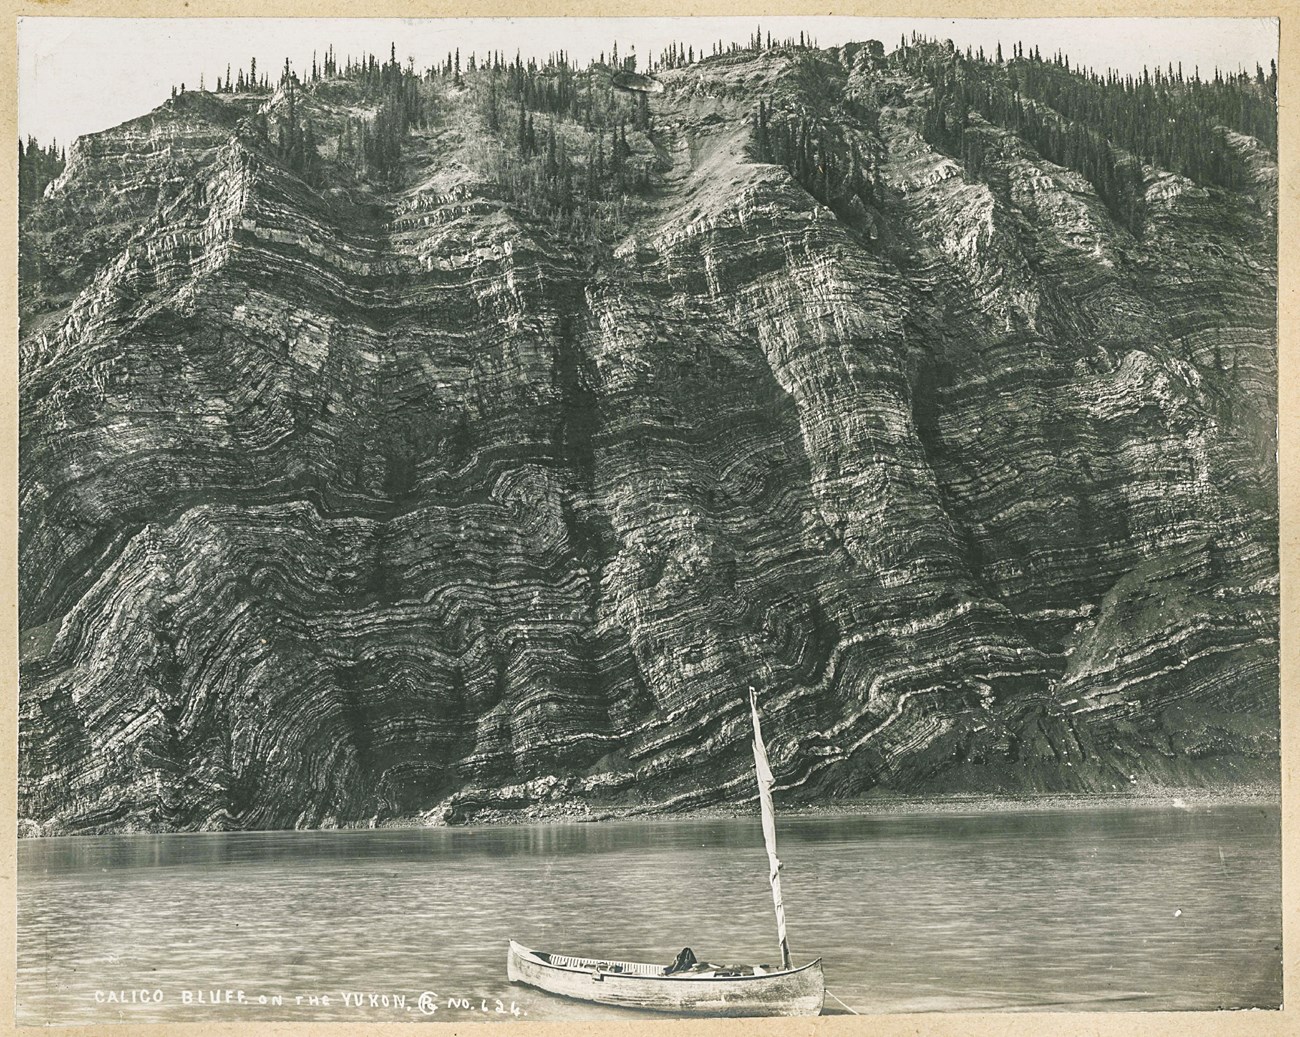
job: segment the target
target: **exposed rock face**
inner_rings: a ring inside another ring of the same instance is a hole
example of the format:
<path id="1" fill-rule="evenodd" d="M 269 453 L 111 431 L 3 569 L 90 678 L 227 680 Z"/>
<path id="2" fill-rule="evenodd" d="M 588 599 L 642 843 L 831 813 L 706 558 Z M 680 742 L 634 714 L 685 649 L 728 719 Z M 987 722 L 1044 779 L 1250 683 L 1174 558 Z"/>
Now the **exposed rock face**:
<path id="1" fill-rule="evenodd" d="M 1087 183 L 1001 130 L 979 181 L 921 138 L 914 84 L 851 49 L 823 59 L 832 98 L 811 98 L 783 51 L 664 72 L 652 140 L 662 169 L 607 251 L 578 248 L 501 201 L 479 159 L 480 117 L 465 92 L 446 90 L 437 124 L 409 140 L 401 184 L 391 190 L 313 190 L 256 144 L 243 120 L 264 98 L 187 95 L 138 121 L 77 142 L 64 175 L 23 229 L 20 815 L 45 831 L 321 826 L 421 816 L 454 820 L 558 797 L 592 810 L 691 805 L 751 794 L 745 686 L 759 687 L 777 781 L 809 799 L 868 789 L 1108 790 L 1135 781 L 1208 784 L 1276 775 L 1278 738 L 1275 167 L 1253 139 L 1227 134 L 1256 171 L 1249 191 L 1230 194 L 1151 168 L 1142 235 L 1119 227 Z M 750 117 L 759 94 L 833 109 L 880 175 L 882 202 L 849 220 L 816 203 L 783 168 L 746 159 Z"/>

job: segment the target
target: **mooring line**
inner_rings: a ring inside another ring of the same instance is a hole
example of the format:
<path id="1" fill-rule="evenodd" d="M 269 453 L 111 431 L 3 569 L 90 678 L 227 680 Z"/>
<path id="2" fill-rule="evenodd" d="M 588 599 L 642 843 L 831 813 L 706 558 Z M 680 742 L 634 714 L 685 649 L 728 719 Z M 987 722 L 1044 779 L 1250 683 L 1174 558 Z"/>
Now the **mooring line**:
<path id="1" fill-rule="evenodd" d="M 843 1007 L 851 1013 L 855 1015 L 860 1015 L 860 1013 L 846 1004 L 827 988 L 826 987 L 825 993 L 834 999 Z"/>

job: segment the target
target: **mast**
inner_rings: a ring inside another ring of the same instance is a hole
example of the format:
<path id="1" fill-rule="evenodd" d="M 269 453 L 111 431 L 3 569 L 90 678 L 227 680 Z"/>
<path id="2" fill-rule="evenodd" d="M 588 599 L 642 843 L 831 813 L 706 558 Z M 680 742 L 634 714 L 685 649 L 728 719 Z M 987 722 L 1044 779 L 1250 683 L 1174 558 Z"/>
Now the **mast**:
<path id="1" fill-rule="evenodd" d="M 770 876 L 781 956 L 782 969 L 787 970 L 792 967 L 786 932 L 784 912 L 779 872 L 782 866 L 777 854 L 775 819 L 772 792 L 774 781 L 761 731 L 755 689 L 750 685 L 749 692 L 754 734 L 753 748 L 765 843 L 770 865 Z"/>

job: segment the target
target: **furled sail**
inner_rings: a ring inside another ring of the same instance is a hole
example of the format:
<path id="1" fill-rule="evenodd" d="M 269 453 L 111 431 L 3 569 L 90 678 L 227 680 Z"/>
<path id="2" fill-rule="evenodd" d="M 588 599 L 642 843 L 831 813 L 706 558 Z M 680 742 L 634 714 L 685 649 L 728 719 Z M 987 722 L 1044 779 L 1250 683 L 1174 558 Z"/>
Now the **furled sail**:
<path id="1" fill-rule="evenodd" d="M 780 876 L 781 863 L 777 855 L 775 819 L 772 792 L 774 781 L 761 731 L 755 689 L 751 686 L 749 690 L 754 733 L 753 750 L 762 816 L 762 826 L 770 867 L 770 875 L 780 946 L 782 969 L 790 969 L 791 962 L 787 939 Z"/>

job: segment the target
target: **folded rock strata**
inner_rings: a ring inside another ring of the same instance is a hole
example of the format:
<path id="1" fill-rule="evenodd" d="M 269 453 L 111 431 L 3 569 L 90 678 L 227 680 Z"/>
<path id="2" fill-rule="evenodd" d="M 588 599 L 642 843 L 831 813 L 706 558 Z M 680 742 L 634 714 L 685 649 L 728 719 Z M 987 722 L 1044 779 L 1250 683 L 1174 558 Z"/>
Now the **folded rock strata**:
<path id="1" fill-rule="evenodd" d="M 826 78 L 841 95 L 890 99 L 832 113 L 879 174 L 880 204 L 845 217 L 816 202 L 783 168 L 746 157 L 755 98 L 818 106 L 782 50 L 664 71 L 651 134 L 629 137 L 660 169 L 605 251 L 575 245 L 503 199 L 481 157 L 482 119 L 466 91 L 444 90 L 434 124 L 408 140 L 397 186 L 315 190 L 252 139 L 247 116 L 284 98 L 185 94 L 141 120 L 81 139 L 24 233 L 20 505 L 20 815 L 39 832 L 304 827 L 466 818 L 548 802 L 599 813 L 687 807 L 752 796 L 746 686 L 759 688 L 769 751 L 785 798 L 815 800 L 864 791 L 1109 791 L 1136 783 L 1211 785 L 1277 775 L 1278 593 L 1276 442 L 1276 165 L 1252 138 L 1225 135 L 1256 172 L 1248 190 L 1228 193 L 1149 167 L 1146 224 L 1138 237 L 1116 221 L 1086 181 L 992 124 L 980 178 L 924 141 L 919 115 L 924 85 L 848 49 L 823 55 Z M 324 91 L 313 102 L 324 120 L 341 100 Z"/>

